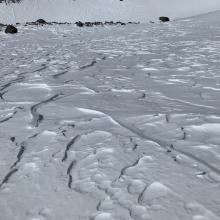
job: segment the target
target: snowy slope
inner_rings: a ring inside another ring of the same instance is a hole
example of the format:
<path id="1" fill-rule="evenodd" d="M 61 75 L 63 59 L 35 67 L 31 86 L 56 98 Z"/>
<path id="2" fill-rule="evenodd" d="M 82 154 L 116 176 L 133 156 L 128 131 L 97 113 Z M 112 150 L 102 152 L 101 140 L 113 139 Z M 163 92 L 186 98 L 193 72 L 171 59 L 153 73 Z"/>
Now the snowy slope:
<path id="1" fill-rule="evenodd" d="M 71 22 L 80 20 L 87 21 L 95 20 L 102 21 L 106 20 L 135 21 L 147 22 L 150 20 L 155 20 L 158 16 L 165 15 L 175 18 L 190 16 L 220 9 L 220 1 L 218 0 L 167 0 L 126 0 L 122 1 L 116 0 L 54 0 L 23 0 L 22 4 L 8 4 L 10 5 L 0 4 L 0 22 L 5 23 L 13 23 L 18 22 L 33 21 L 39 18 L 43 18 L 49 21 L 67 21 Z"/>
<path id="2" fill-rule="evenodd" d="M 0 220 L 158 220 L 220 220 L 220 214 L 220 71 L 220 12 L 176 21 L 166 24 L 146 24 L 109 27 L 78 28 L 73 25 L 58 25 L 38 27 L 34 26 L 19 26 L 19 35 L 7 35 L 0 31 L 0 68 Z"/>

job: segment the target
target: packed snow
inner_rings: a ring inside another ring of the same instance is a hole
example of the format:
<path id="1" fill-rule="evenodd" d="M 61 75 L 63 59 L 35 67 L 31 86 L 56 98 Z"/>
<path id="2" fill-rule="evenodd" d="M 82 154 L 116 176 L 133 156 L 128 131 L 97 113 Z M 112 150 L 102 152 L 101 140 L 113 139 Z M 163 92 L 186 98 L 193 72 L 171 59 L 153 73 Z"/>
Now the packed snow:
<path id="1" fill-rule="evenodd" d="M 0 99 L 0 220 L 148 220 L 220 220 L 220 214 L 220 50 L 220 11 L 200 16 L 164 23 L 79 28 L 72 24 L 60 25 L 28 26 L 18 25 L 19 33 L 15 35 L 7 35 L 0 31 Z"/>

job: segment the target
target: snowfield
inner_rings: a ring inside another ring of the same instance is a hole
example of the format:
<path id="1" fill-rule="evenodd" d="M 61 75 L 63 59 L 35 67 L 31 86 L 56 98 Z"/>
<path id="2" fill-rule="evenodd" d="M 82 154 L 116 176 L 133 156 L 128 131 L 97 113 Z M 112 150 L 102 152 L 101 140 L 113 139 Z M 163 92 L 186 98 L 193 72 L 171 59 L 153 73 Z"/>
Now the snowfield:
<path id="1" fill-rule="evenodd" d="M 7 35 L 0 31 L 0 99 L 0 220 L 143 220 L 220 220 L 220 58 L 220 11 L 200 16 L 179 20 L 165 24 L 160 23 L 119 26 L 111 26 L 87 28 L 78 28 L 74 25 L 18 26 L 19 31 L 18 35 Z"/>

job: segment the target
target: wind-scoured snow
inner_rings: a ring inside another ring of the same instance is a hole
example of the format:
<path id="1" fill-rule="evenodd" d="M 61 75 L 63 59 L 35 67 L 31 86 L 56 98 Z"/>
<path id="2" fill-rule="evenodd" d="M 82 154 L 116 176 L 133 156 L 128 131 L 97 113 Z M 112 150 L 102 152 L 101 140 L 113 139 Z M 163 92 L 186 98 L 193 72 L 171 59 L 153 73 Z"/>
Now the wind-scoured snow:
<path id="1" fill-rule="evenodd" d="M 116 0 L 45 0 L 23 0 L 19 3 L 14 3 L 8 4 L 0 3 L 0 23 L 10 23 L 34 21 L 40 18 L 46 19 L 47 21 L 70 22 L 75 22 L 80 20 L 85 21 L 122 21 L 126 22 L 131 21 L 149 22 L 151 20 L 157 20 L 159 16 L 168 16 L 172 18 L 180 18 L 206 13 L 211 11 L 220 10 L 220 4 L 219 0 L 167 0 L 122 0 L 124 1 Z"/>
<path id="2" fill-rule="evenodd" d="M 0 220 L 118 220 L 220 220 L 220 214 L 220 82 L 220 12 L 205 15 L 164 24 L 163 23 L 85 28 L 78 28 L 74 25 L 18 26 L 20 32 L 16 35 L 7 35 L 0 31 L 0 67 L 0 95 L 1 99 L 0 108 Z"/>

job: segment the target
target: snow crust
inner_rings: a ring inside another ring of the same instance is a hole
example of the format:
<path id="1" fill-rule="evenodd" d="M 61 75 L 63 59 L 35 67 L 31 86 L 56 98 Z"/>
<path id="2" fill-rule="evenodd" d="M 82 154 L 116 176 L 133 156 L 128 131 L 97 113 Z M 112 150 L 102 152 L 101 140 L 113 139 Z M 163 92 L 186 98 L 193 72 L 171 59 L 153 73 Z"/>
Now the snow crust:
<path id="1" fill-rule="evenodd" d="M 85 28 L 79 28 L 72 24 L 60 25 L 30 26 L 18 25 L 19 33 L 15 35 L 7 35 L 0 31 L 0 102 L 0 220 L 7 220 L 171 220 L 220 220 L 220 214 L 220 93 L 220 34 L 219 11 L 201 16 L 174 21 L 167 24 L 162 23 Z"/>

